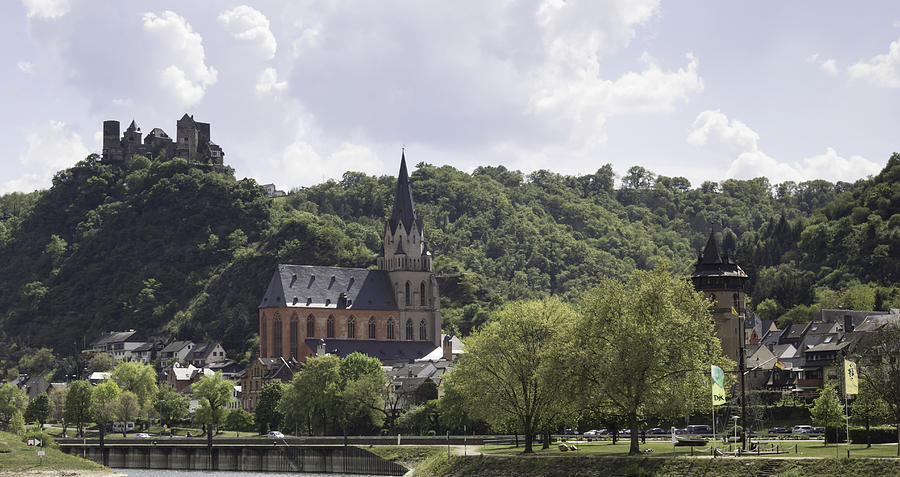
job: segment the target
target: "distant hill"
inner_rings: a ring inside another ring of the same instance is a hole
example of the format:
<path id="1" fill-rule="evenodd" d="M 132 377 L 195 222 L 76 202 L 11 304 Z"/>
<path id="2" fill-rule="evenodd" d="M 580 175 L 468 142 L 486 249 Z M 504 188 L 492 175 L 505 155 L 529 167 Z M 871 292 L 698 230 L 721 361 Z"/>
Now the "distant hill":
<path id="1" fill-rule="evenodd" d="M 706 182 L 695 188 L 685 178 L 658 176 L 638 165 L 630 169 L 617 190 L 609 165 L 588 176 L 566 176 L 543 170 L 526 175 L 500 167 L 482 167 L 469 174 L 448 166 L 418 165 L 410 180 L 441 283 L 445 327 L 466 334 L 485 319 L 489 310 L 505 301 L 554 293 L 573 300 L 604 276 L 621 276 L 662 263 L 685 275 L 712 228 L 722 235 L 724 247 L 750 274 L 754 284 L 753 301 L 765 317 L 804 320 L 819 306 L 847 305 L 899 306 L 900 212 L 900 155 L 895 154 L 878 176 L 851 184 L 817 181 L 772 185 L 764 178 Z M 140 156 L 125 166 L 104 165 L 93 156 L 57 174 L 49 191 L 0 196 L 0 345 L 50 345 L 59 354 L 71 354 L 103 330 L 137 328 L 162 338 L 221 339 L 230 355 L 247 357 L 256 346 L 256 307 L 276 262 L 365 267 L 373 265 L 393 196 L 394 177 L 347 172 L 340 181 L 330 181 L 272 200 L 252 179 L 234 180 L 233 173 L 197 168 L 180 159 L 153 161 Z"/>

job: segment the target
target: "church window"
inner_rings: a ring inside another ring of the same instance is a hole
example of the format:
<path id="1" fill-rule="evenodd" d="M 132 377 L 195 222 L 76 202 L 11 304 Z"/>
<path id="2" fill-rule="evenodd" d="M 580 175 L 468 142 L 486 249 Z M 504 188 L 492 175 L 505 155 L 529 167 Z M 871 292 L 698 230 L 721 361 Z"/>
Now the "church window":
<path id="1" fill-rule="evenodd" d="M 329 338 L 334 338 L 334 320 L 333 316 L 329 316 L 327 320 L 326 327 L 326 337 Z"/>
<path id="2" fill-rule="evenodd" d="M 427 328 L 425 320 L 424 319 L 420 321 L 419 328 L 419 339 L 422 340 L 427 340 Z"/>
<path id="3" fill-rule="evenodd" d="M 315 319 L 313 315 L 309 315 L 307 319 L 307 329 L 306 333 L 308 338 L 310 337 L 314 337 L 315 335 Z"/>
<path id="4" fill-rule="evenodd" d="M 290 324 L 290 356 L 296 358 L 299 356 L 299 341 L 298 337 L 299 331 L 299 319 L 295 314 L 291 319 Z"/>
<path id="5" fill-rule="evenodd" d="M 420 283 L 420 306 L 426 306 L 426 288 L 425 283 L 424 281 Z"/>
<path id="6" fill-rule="evenodd" d="M 267 320 L 264 314 L 262 317 L 261 330 L 261 350 L 260 352 L 261 356 L 267 356 L 267 348 L 266 344 L 267 334 Z"/>
<path id="7" fill-rule="evenodd" d="M 371 339 L 375 339 L 376 337 L 376 330 L 375 319 L 374 317 L 370 317 L 368 324 L 368 338 Z"/>
<path id="8" fill-rule="evenodd" d="M 394 322 L 392 318 L 389 318 L 387 322 L 386 333 L 387 339 L 392 340 L 395 338 Z"/>
<path id="9" fill-rule="evenodd" d="M 410 283 L 406 281 L 405 288 L 405 303 L 406 307 L 411 305 L 410 292 Z"/>
<path id="10" fill-rule="evenodd" d="M 413 324 L 411 319 L 408 319 L 406 323 L 405 329 L 406 335 L 406 340 L 413 340 Z"/>
<path id="11" fill-rule="evenodd" d="M 355 332 L 356 322 L 355 317 L 351 316 L 350 316 L 348 320 L 347 331 L 347 338 L 352 339 L 356 338 L 355 337 Z"/>
<path id="12" fill-rule="evenodd" d="M 276 314 L 273 321 L 273 328 L 272 332 L 273 340 L 273 352 L 274 356 L 282 356 L 282 323 L 280 318 L 278 314 Z"/>

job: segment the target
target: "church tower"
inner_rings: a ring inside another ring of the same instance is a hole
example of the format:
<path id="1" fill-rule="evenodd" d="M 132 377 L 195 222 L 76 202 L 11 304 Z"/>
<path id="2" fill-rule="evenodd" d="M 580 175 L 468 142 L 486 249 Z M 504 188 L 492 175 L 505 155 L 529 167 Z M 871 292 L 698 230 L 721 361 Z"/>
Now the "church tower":
<path id="1" fill-rule="evenodd" d="M 423 321 L 427 324 L 428 335 L 436 346 L 440 346 L 441 326 L 439 295 L 437 283 L 432 272 L 432 254 L 428 249 L 424 237 L 422 221 L 416 214 L 404 152 L 402 156 L 391 217 L 386 221 L 383 237 L 383 247 L 377 260 L 378 269 L 388 272 L 397 305 L 400 311 L 400 324 L 408 330 L 411 325 L 414 330 L 419 330 Z"/>
<path id="2" fill-rule="evenodd" d="M 740 316 L 744 316 L 746 309 L 746 288 L 749 276 L 727 254 L 723 255 L 713 232 L 712 232 L 703 251 L 699 255 L 691 277 L 695 290 L 702 292 L 713 301 L 712 313 L 715 324 L 716 335 L 721 341 L 723 352 L 732 360 L 739 363 L 742 326 Z"/>

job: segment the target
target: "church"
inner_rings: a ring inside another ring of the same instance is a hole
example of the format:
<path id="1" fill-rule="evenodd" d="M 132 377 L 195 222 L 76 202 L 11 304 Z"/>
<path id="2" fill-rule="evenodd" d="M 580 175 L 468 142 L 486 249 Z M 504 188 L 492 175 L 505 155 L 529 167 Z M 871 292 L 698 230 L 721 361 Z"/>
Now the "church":
<path id="1" fill-rule="evenodd" d="M 259 358 L 293 358 L 300 362 L 311 356 L 327 353 L 343 356 L 357 351 L 378 358 L 385 364 L 405 362 L 423 357 L 441 346 L 441 320 L 438 286 L 432 270 L 432 255 L 425 242 L 422 220 L 416 213 L 404 152 L 402 156 L 392 212 L 384 227 L 383 244 L 378 256 L 376 269 L 348 268 L 311 265 L 278 264 L 259 306 Z"/>

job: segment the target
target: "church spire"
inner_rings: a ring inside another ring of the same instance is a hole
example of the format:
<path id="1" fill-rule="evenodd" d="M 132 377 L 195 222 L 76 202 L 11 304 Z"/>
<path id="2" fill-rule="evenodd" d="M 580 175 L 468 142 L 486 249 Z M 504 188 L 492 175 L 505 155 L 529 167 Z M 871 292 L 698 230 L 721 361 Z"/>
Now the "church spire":
<path id="1" fill-rule="evenodd" d="M 718 264 L 723 263 L 723 259 L 719 250 L 718 243 L 715 236 L 715 232 L 711 231 L 710 235 L 701 257 L 701 263 L 708 264 Z"/>
<path id="2" fill-rule="evenodd" d="M 405 158 L 405 151 L 402 152 L 400 169 L 395 192 L 395 197 L 390 222 L 391 234 L 395 233 L 398 225 L 402 223 L 406 232 L 409 233 L 413 224 L 416 224 L 420 232 L 422 225 L 416 214 L 411 189 L 409 183 L 408 171 Z"/>

